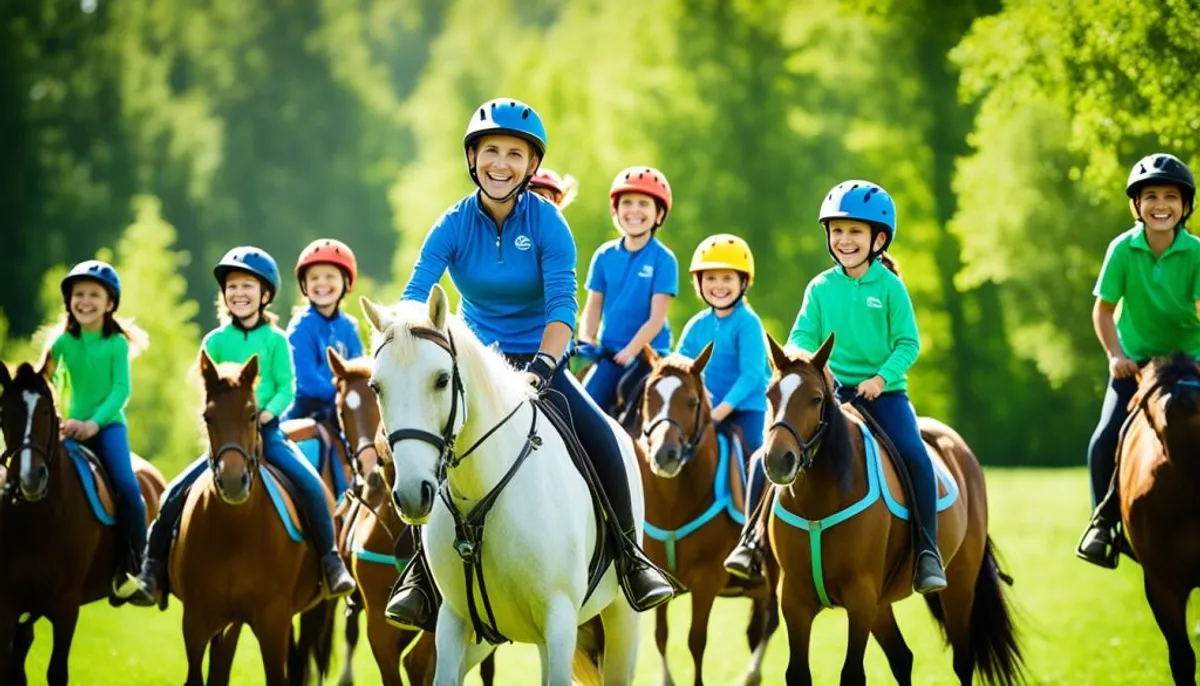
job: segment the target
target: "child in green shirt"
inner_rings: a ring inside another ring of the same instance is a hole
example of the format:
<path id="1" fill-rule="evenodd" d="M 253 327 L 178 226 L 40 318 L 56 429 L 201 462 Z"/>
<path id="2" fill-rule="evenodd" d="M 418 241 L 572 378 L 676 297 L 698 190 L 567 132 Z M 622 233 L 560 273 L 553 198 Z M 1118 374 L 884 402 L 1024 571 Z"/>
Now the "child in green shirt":
<path id="1" fill-rule="evenodd" d="M 1151 358 L 1181 351 L 1200 359 L 1200 241 L 1183 227 L 1193 209 L 1196 182 L 1190 169 L 1175 156 L 1159 153 L 1140 159 L 1131 169 L 1126 190 L 1136 225 L 1111 241 L 1094 290 L 1096 300 L 1092 315 L 1095 332 L 1108 357 L 1109 381 L 1098 425 L 1089 444 L 1088 462 L 1095 513 L 1076 551 L 1079 558 L 1112 569 L 1117 563 L 1114 529 L 1121 517 L 1113 477 L 1120 429 L 1129 413 L 1128 405 L 1138 387 L 1136 374 Z M 1119 319 L 1115 314 L 1118 303 L 1122 306 Z"/>
<path id="2" fill-rule="evenodd" d="M 64 329 L 51 343 L 49 349 L 55 368 L 54 376 L 63 390 L 68 409 L 62 432 L 67 438 L 87 445 L 101 461 L 117 492 L 117 513 L 118 535 L 122 542 L 117 561 L 116 579 L 122 579 L 138 572 L 146 537 L 145 506 L 133 469 L 124 409 L 131 395 L 131 342 L 135 353 L 145 342 L 145 333 L 130 324 L 118 322 L 115 316 L 121 297 L 121 282 L 117 271 L 105 262 L 90 260 L 75 265 L 61 282 L 61 290 L 66 310 Z"/>
<path id="3" fill-rule="evenodd" d="M 355 582 L 346 569 L 335 545 L 331 514 L 327 506 L 324 485 L 312 466 L 280 430 L 278 416 L 291 404 L 294 394 L 294 375 L 288 340 L 266 309 L 280 287 L 279 269 L 273 258 L 258 248 L 244 246 L 229 250 L 213 272 L 221 289 L 225 324 L 207 335 L 201 345 L 216 364 L 227 362 L 244 363 L 254 355 L 258 356 L 261 371 L 256 388 L 263 456 L 296 486 L 297 503 L 310 526 L 315 545 L 322 558 L 322 567 L 330 596 L 338 598 L 354 591 Z M 159 567 L 169 554 L 171 533 L 184 505 L 188 488 L 208 467 L 208 456 L 202 456 L 169 484 L 160 513 L 150 530 L 150 539 L 137 593 L 129 600 L 135 605 L 153 606 Z"/>

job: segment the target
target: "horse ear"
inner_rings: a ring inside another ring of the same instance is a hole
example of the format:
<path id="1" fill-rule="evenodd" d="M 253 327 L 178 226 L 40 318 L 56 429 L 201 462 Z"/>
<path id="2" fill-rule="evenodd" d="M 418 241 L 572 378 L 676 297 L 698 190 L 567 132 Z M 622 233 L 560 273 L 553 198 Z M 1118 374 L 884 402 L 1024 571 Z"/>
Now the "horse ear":
<path id="1" fill-rule="evenodd" d="M 361 309 L 374 331 L 382 333 L 389 327 L 390 321 L 380 306 L 364 296 L 360 296 L 359 300 Z"/>
<path id="2" fill-rule="evenodd" d="M 662 357 L 648 344 L 644 344 L 642 352 L 646 360 L 651 367 L 657 366 Z"/>
<path id="3" fill-rule="evenodd" d="M 768 333 L 766 334 L 768 345 L 769 356 L 772 367 L 777 370 L 784 368 L 791 361 L 787 354 L 774 338 Z"/>
<path id="4" fill-rule="evenodd" d="M 812 357 L 811 363 L 819 369 L 825 368 L 830 354 L 833 348 L 835 340 L 835 334 L 831 331 L 828 337 L 825 341 Z"/>
<path id="5" fill-rule="evenodd" d="M 244 387 L 253 385 L 258 378 L 259 370 L 259 358 L 257 354 L 253 354 L 250 358 L 242 367 L 239 374 L 239 385 Z"/>
<path id="6" fill-rule="evenodd" d="M 206 387 L 211 388 L 217 385 L 220 380 L 219 374 L 214 363 L 208 354 L 206 349 L 202 348 L 200 353 L 199 366 Z"/>
<path id="7" fill-rule="evenodd" d="M 336 377 L 343 378 L 346 376 L 346 362 L 333 346 L 326 346 L 326 356 L 331 369 Z"/>
<path id="8" fill-rule="evenodd" d="M 38 370 L 38 374 L 48 381 L 52 378 L 56 367 L 56 364 L 50 350 L 46 350 L 43 356 L 40 366 Z"/>
<path id="9" fill-rule="evenodd" d="M 714 344 L 713 342 L 709 342 L 695 359 L 691 365 L 690 370 L 692 374 L 699 375 L 707 365 L 711 357 Z"/>
<path id="10" fill-rule="evenodd" d="M 449 307 L 447 297 L 443 289 L 438 284 L 434 284 L 427 302 L 429 315 L 429 319 L 437 330 L 444 330 Z"/>
<path id="11" fill-rule="evenodd" d="M 12 383 L 12 376 L 6 364 L 0 361 L 0 387 L 6 389 Z"/>

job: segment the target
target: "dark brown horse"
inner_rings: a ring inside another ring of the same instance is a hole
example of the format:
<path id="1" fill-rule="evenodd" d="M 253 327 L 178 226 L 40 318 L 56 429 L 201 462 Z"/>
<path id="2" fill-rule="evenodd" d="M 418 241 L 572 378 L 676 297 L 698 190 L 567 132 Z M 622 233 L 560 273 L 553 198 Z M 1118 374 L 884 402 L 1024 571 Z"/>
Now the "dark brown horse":
<path id="1" fill-rule="evenodd" d="M 254 384 L 258 374 L 258 356 L 254 356 L 244 365 L 214 363 L 203 350 L 199 361 L 206 392 L 204 416 L 209 442 L 210 470 L 199 477 L 190 490 L 183 512 L 181 528 L 170 559 L 171 590 L 183 603 L 183 631 L 188 663 L 187 686 L 202 684 L 201 665 L 206 648 L 211 643 L 208 684 L 226 684 L 240 627 L 248 623 L 259 643 L 268 686 L 287 685 L 289 647 L 293 616 L 323 600 L 317 554 L 309 543 L 292 541 L 275 511 L 266 487 L 261 483 L 264 478 Z"/>
<path id="2" fill-rule="evenodd" d="M 660 357 L 648 346 L 644 353 L 652 368 L 642 396 L 640 443 L 643 450 L 641 465 L 646 504 L 645 550 L 655 563 L 673 573 L 691 592 L 691 626 L 687 642 L 694 662 L 694 684 L 703 684 L 702 667 L 712 606 L 717 595 L 742 595 L 740 586 L 731 587 L 722 562 L 738 541 L 741 531 L 740 470 L 729 446 L 726 459 L 732 462 L 721 469 L 718 437 L 711 416 L 711 406 L 700 375 L 713 351 L 710 343 L 694 361 L 679 355 Z M 779 622 L 773 583 L 755 591 L 747 637 L 753 659 L 745 675 L 745 684 L 761 683 L 761 666 L 769 640 Z M 667 603 L 656 608 L 656 644 L 662 660 L 664 684 L 673 683 L 666 658 L 668 634 Z M 736 489 L 730 486 L 731 475 L 738 480 Z"/>
<path id="3" fill-rule="evenodd" d="M 1143 568 L 1145 593 L 1156 621 L 1166 641 L 1172 676 L 1176 684 L 1196 684 L 1196 661 L 1185 616 L 1189 591 L 1200 586 L 1200 508 L 1196 505 L 1200 482 L 1200 460 L 1196 460 L 1200 439 L 1200 366 L 1190 357 L 1182 354 L 1156 360 L 1140 374 L 1139 389 L 1131 403 L 1131 416 L 1125 428 L 1119 451 L 1119 489 L 1123 529 Z"/>
<path id="4" fill-rule="evenodd" d="M 60 436 L 61 418 L 51 383 L 52 364 L 47 356 L 37 371 L 28 363 L 21 364 L 13 377 L 6 366 L 0 363 L 0 418 L 6 450 L 0 462 L 11 475 L 6 491 L 0 478 L 0 684 L 26 684 L 25 659 L 33 641 L 33 625 L 39 618 L 46 617 L 53 624 L 53 647 L 46 678 L 48 685 L 57 686 L 68 682 L 68 661 L 80 606 L 110 595 L 114 578 L 114 532 L 94 517 L 75 466 Z M 134 455 L 134 469 L 149 517 L 154 518 L 165 483 L 159 470 Z"/>
<path id="5" fill-rule="evenodd" d="M 375 442 L 381 421 L 377 397 L 370 387 L 371 359 L 363 358 L 346 361 L 330 349 L 329 360 L 335 376 L 341 425 L 351 449 L 359 486 L 347 522 L 344 548 L 348 554 L 347 563 L 358 583 L 358 591 L 367 613 L 367 636 L 384 686 L 401 686 L 400 663 L 405 650 L 412 645 L 402 663 L 411 685 L 432 684 L 436 656 L 433 635 L 402 630 L 387 623 L 383 613 L 390 590 L 407 559 L 413 553 L 411 536 L 405 536 L 406 527 L 396 513 L 388 496 L 394 474 L 394 464 L 380 464 Z M 482 682 L 488 686 L 494 682 L 494 653 L 480 664 Z M 356 612 L 347 619 L 347 628 L 358 619 Z"/>
<path id="6" fill-rule="evenodd" d="M 883 457 L 883 443 L 868 439 L 859 413 L 836 402 L 832 375 L 826 365 L 835 340 L 832 334 L 815 354 L 784 352 L 772 338 L 769 342 L 774 373 L 768 391 L 770 423 L 764 447 L 764 466 L 769 479 L 778 486 L 769 528 L 772 547 L 782 569 L 781 600 L 791 648 L 786 680 L 790 684 L 811 684 L 808 654 L 812 620 L 825 606 L 845 607 L 849 618 L 848 648 L 841 675 L 841 684 L 865 684 L 863 661 L 868 635 L 875 635 L 899 684 L 911 684 L 912 655 L 896 623 L 891 605 L 912 593 L 913 559 L 910 525 L 891 512 L 904 499 L 893 460 Z M 982 467 L 961 437 L 946 425 L 923 417 L 918 423 L 937 470 L 950 475 L 956 499 L 944 485 L 938 487 L 941 499 L 951 503 L 939 514 L 938 543 L 946 565 L 947 589 L 924 598 L 952 648 L 954 670 L 961 684 L 970 684 L 976 671 L 989 683 L 1012 684 L 1022 680 L 1021 654 L 987 528 L 987 501 Z"/>

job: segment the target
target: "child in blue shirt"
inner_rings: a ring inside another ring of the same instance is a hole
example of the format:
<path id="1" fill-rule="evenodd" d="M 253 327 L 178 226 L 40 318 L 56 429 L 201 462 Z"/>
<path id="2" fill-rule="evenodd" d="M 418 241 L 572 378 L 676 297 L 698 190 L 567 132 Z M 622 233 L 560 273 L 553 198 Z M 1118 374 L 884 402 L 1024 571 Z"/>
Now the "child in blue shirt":
<path id="1" fill-rule="evenodd" d="M 677 295 L 678 263 L 673 253 L 656 238 L 656 231 L 664 224 L 673 200 L 666 176 L 651 167 L 630 167 L 617 174 L 610 188 L 610 211 L 614 225 L 623 237 L 604 243 L 593 255 L 587 279 L 588 297 L 582 314 L 579 338 L 586 356 L 589 345 L 596 362 L 584 382 L 585 389 L 601 408 L 611 413 L 617 401 L 617 387 L 627 372 L 642 378 L 650 369 L 640 353 L 647 344 L 665 354 L 671 347 L 671 332 L 666 317 L 671 300 Z"/>

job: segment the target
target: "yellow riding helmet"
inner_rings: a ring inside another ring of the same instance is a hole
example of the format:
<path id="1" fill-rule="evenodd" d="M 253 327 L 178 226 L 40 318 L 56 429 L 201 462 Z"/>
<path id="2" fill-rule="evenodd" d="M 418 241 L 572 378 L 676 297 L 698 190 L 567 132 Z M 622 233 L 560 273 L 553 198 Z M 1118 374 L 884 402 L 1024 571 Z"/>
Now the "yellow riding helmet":
<path id="1" fill-rule="evenodd" d="M 689 271 L 694 275 L 701 271 L 719 269 L 730 269 L 746 274 L 748 279 L 747 287 L 753 283 L 755 271 L 753 254 L 748 244 L 740 237 L 730 234 L 716 234 L 703 240 L 694 251 Z"/>

